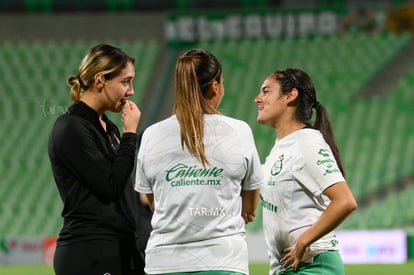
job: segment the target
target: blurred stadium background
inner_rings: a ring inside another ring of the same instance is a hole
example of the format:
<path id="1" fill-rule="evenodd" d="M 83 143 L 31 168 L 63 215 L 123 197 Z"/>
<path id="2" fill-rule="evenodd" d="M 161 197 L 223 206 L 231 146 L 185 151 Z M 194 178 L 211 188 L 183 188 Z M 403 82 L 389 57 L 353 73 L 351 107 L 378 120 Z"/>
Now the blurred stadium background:
<path id="1" fill-rule="evenodd" d="M 54 240 L 62 223 L 60 213 L 62 206 L 51 172 L 47 152 L 47 139 L 53 123 L 71 103 L 66 79 L 71 74 L 76 74 L 80 60 L 88 49 L 98 43 L 111 43 L 120 47 L 136 58 L 135 100 L 143 113 L 140 129 L 171 114 L 173 94 L 172 78 L 176 59 L 183 50 L 195 47 L 206 48 L 215 54 L 223 64 L 225 78 L 225 96 L 220 109 L 223 113 L 247 121 L 253 129 L 258 149 L 263 161 L 275 138 L 274 130 L 256 124 L 256 107 L 253 101 L 265 77 L 271 72 L 288 67 L 298 67 L 308 72 L 315 82 L 320 102 L 328 108 L 347 172 L 347 180 L 359 203 L 359 209 L 340 227 L 338 231 L 386 232 L 404 232 L 403 250 L 407 259 L 414 259 L 414 95 L 413 91 L 414 83 L 414 6 L 409 1 L 393 0 L 384 1 L 318 0 L 117 0 L 0 0 L 0 114 L 1 118 L 0 185 L 0 264 L 50 263 Z M 367 255 L 394 253 L 394 247 L 374 247 L 368 243 Z M 249 233 L 260 235 L 261 220 L 259 208 L 258 220 L 248 227 Z M 111 115 L 114 121 L 119 123 L 119 115 Z"/>

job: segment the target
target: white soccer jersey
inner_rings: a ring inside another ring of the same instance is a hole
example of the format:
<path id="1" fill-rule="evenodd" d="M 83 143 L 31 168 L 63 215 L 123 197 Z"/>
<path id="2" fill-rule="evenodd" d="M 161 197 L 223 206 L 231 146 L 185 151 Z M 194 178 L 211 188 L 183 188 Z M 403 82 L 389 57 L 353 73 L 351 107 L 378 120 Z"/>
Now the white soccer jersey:
<path id="1" fill-rule="evenodd" d="M 276 141 L 264 165 L 266 184 L 261 190 L 261 202 L 263 206 L 263 229 L 270 259 L 270 275 L 277 274 L 283 269 L 279 262 L 283 256 L 282 251 L 295 243 L 300 234 L 312 225 L 319 218 L 330 202 L 329 198 L 322 193 L 326 188 L 336 183 L 345 181 L 340 171 L 330 148 L 319 131 L 309 128 L 304 128 Z M 328 250 L 338 250 L 337 241 L 333 231 L 310 245 L 309 251 L 304 255 L 304 261 L 311 262 L 313 256 Z"/>
<path id="2" fill-rule="evenodd" d="M 209 164 L 205 167 L 185 149 L 182 150 L 179 125 L 175 116 L 155 124 L 145 130 L 138 155 L 136 178 L 136 191 L 154 194 L 155 209 L 152 221 L 153 229 L 146 250 L 146 273 L 184 272 L 208 270 L 227 270 L 248 274 L 248 260 L 244 221 L 241 215 L 241 190 L 259 189 L 264 183 L 263 173 L 250 127 L 244 122 L 221 115 L 204 115 L 204 137 L 205 151 Z"/>

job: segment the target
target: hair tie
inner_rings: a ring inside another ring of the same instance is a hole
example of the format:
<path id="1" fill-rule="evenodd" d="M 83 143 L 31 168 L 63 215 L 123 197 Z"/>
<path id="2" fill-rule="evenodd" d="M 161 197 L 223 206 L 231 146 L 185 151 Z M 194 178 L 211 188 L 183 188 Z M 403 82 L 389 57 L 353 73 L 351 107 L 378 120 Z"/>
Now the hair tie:
<path id="1" fill-rule="evenodd" d="M 316 100 L 313 105 L 313 108 L 317 109 L 321 106 L 320 102 Z"/>
<path id="2" fill-rule="evenodd" d="M 200 84 L 200 88 L 202 88 L 210 84 L 215 80 L 216 80 L 218 76 L 219 76 L 221 71 L 221 67 L 220 66 L 215 76 L 209 81 L 201 85 Z"/>
<path id="3" fill-rule="evenodd" d="M 79 83 L 81 88 L 86 90 L 88 88 L 81 79 L 79 74 L 77 74 L 76 77 Z"/>

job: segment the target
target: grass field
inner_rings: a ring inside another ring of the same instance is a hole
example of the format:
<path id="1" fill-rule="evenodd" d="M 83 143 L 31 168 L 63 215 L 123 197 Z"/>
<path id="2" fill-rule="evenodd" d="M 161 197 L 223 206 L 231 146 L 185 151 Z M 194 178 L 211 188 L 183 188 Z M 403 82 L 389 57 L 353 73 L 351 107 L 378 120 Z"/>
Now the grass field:
<path id="1" fill-rule="evenodd" d="M 414 275 L 414 261 L 410 261 L 405 264 L 377 264 L 345 265 L 346 275 L 377 275 L 381 274 L 388 275 Z M 250 275 L 268 275 L 268 264 L 250 264 Z"/>
<path id="2" fill-rule="evenodd" d="M 349 265 L 345 265 L 346 273 L 348 275 L 376 275 L 380 274 L 403 275 L 410 275 L 414 274 L 414 261 L 410 261 L 405 264 L 379 264 Z M 10 266 L 6 265 L 0 265 L 0 275 L 54 275 L 52 267 L 43 265 Z M 268 275 L 268 264 L 264 263 L 258 263 L 256 264 L 250 264 L 250 275 Z"/>

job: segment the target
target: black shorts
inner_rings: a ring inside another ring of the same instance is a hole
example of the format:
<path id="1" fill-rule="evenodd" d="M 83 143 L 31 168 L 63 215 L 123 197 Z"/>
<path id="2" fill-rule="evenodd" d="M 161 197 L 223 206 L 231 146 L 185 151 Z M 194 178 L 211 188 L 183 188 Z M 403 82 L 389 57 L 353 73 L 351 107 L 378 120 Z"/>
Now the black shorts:
<path id="1" fill-rule="evenodd" d="M 54 268 L 56 275 L 129 275 L 144 275 L 144 262 L 136 247 L 134 242 L 128 243 L 120 243 L 115 241 L 103 240 L 93 240 L 89 241 L 83 241 L 57 247 L 54 258 Z"/>

